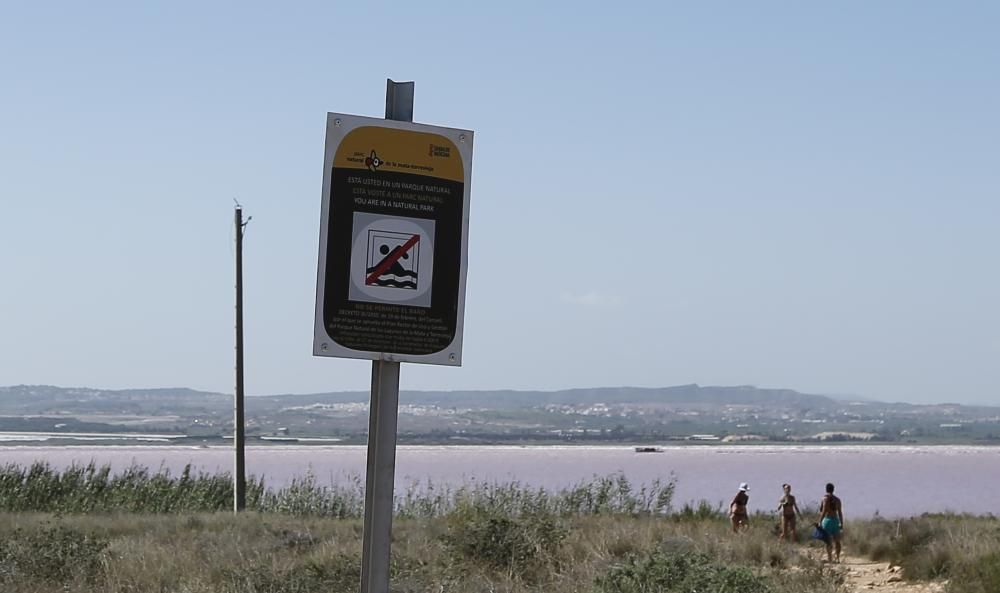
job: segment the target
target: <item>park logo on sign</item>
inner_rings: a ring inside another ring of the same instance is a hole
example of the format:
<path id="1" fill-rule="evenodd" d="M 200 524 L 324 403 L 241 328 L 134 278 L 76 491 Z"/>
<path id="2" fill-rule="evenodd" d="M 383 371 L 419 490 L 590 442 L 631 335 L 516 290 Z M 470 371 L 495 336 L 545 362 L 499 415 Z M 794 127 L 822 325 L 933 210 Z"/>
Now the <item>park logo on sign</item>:
<path id="1" fill-rule="evenodd" d="M 369 171 L 374 172 L 381 166 L 384 161 L 378 157 L 375 150 L 372 150 L 369 156 L 365 158 L 365 165 Z"/>

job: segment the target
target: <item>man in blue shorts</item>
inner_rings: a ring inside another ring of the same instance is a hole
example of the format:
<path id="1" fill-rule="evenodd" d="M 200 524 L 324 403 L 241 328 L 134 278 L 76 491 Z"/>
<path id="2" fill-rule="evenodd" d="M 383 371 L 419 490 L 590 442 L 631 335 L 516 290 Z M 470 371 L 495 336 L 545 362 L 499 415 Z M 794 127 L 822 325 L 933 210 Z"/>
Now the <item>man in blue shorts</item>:
<path id="1" fill-rule="evenodd" d="M 828 561 L 833 562 L 832 552 L 835 548 L 836 562 L 840 563 L 841 549 L 841 541 L 844 523 L 841 500 L 833 494 L 835 488 L 833 483 L 826 483 L 826 494 L 823 498 L 820 505 L 820 519 L 819 524 L 829 537 L 825 539 Z"/>

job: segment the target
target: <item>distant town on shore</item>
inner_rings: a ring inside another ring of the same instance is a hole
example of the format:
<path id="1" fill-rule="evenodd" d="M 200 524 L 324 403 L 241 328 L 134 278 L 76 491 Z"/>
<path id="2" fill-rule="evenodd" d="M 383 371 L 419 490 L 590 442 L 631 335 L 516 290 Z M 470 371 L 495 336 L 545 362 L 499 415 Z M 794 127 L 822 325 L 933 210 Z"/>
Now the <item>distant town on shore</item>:
<path id="1" fill-rule="evenodd" d="M 399 403 L 399 443 L 404 444 L 629 444 L 802 443 L 1000 444 L 1000 407 L 949 404 L 921 405 L 835 398 L 781 389 L 765 389 L 749 386 L 717 387 L 692 385 L 657 388 L 592 388 L 550 391 L 403 391 Z M 85 441 L 94 444 L 128 441 L 138 443 L 221 444 L 232 431 L 232 395 L 179 388 L 111 390 L 19 385 L 0 388 L 0 440 L 22 444 L 55 444 Z M 247 399 L 247 436 L 252 444 L 363 444 L 367 436 L 368 392 L 336 392 L 332 393 L 255 396 Z"/>

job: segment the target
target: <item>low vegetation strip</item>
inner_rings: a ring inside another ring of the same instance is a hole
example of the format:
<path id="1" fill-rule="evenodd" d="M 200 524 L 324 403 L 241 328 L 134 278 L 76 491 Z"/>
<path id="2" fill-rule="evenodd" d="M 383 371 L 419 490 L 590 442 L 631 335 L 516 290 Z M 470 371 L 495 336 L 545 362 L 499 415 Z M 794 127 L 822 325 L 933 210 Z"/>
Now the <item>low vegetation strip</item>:
<path id="1" fill-rule="evenodd" d="M 478 593 L 497 590 L 512 593 L 688 593 L 692 591 L 745 593 L 837 593 L 838 577 L 791 547 L 778 545 L 768 534 L 748 535 L 736 543 L 719 521 L 682 523 L 651 516 L 599 515 L 561 517 L 550 514 L 510 516 L 484 505 L 466 504 L 437 519 L 400 519 L 395 523 L 392 569 L 393 592 Z M 311 593 L 350 592 L 358 587 L 362 527 L 360 520 L 250 513 L 236 517 L 227 513 L 186 515 L 146 514 L 88 515 L 0 514 L 0 531 L 6 535 L 0 550 L 0 589 L 6 593 Z"/>
<path id="2" fill-rule="evenodd" d="M 0 470 L 0 591 L 15 593 L 153 593 L 306 593 L 356 590 L 360 567 L 362 491 L 358 480 L 321 487 L 309 476 L 282 489 L 267 490 L 260 479 L 253 482 L 253 511 L 235 517 L 228 512 L 231 492 L 227 475 L 156 472 L 134 467 L 115 474 L 106 468 L 87 466 L 58 471 L 41 463 L 30 467 L 7 466 Z M 425 484 L 404 491 L 397 500 L 392 563 L 393 592 L 477 593 L 484 591 L 567 593 L 850 593 L 843 566 L 822 564 L 818 542 L 792 544 L 777 542 L 768 515 L 755 516 L 749 532 L 734 536 L 720 508 L 704 503 L 672 509 L 673 481 L 636 488 L 616 474 L 550 493 L 515 483 L 450 487 Z M 932 582 L 949 593 L 995 593 L 1000 590 L 1000 521 L 993 517 L 929 515 L 903 520 L 852 520 L 846 536 L 846 552 L 902 566 L 901 575 L 919 591 L 922 582 Z"/>
<path id="3" fill-rule="evenodd" d="M 60 470 L 43 461 L 27 466 L 9 464 L 0 468 L 0 512 L 97 513 L 125 512 L 136 513 L 182 513 L 217 512 L 231 509 L 233 497 L 231 474 L 195 472 L 190 465 L 174 476 L 166 467 L 153 471 L 148 468 L 134 465 L 116 473 L 107 465 L 76 465 Z M 440 517 L 467 503 L 486 505 L 508 515 L 531 514 L 582 515 L 663 513 L 670 508 L 675 485 L 672 479 L 635 487 L 621 474 L 598 476 L 570 487 L 554 490 L 532 487 L 518 482 L 500 483 L 475 482 L 459 485 L 415 483 L 396 497 L 396 515 L 405 518 Z M 362 518 L 364 497 L 362 480 L 357 475 L 338 483 L 322 484 L 310 473 L 281 488 L 266 488 L 263 478 L 249 478 L 247 489 L 247 508 L 266 513 L 343 518 Z"/>

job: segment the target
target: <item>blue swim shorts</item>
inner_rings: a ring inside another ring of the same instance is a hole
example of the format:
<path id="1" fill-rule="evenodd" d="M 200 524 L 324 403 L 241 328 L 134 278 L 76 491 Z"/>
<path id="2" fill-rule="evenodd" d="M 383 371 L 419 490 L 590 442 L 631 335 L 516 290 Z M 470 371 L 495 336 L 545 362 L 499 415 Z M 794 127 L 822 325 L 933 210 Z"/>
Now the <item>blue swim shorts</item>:
<path id="1" fill-rule="evenodd" d="M 841 531 L 842 527 L 838 518 L 834 517 L 824 517 L 821 522 L 821 526 L 824 531 L 832 537 L 838 535 Z"/>

